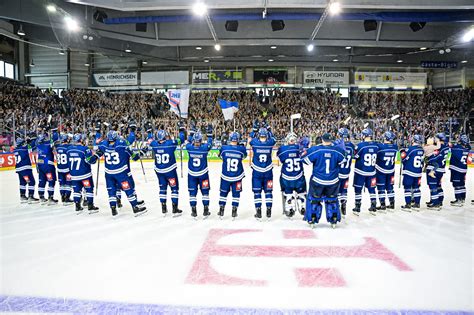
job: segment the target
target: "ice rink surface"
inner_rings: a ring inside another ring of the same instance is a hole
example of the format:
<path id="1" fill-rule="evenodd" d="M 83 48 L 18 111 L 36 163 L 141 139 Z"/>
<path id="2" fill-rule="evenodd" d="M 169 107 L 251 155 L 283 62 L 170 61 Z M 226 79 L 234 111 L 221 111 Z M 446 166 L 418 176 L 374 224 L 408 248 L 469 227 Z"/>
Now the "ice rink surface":
<path id="1" fill-rule="evenodd" d="M 219 186 L 220 163 L 210 163 L 211 191 L 211 218 L 194 221 L 190 215 L 186 175 L 180 181 L 180 207 L 185 213 L 180 218 L 162 217 L 158 194 L 158 183 L 150 162 L 145 164 L 147 183 L 137 162 L 132 166 L 139 199 L 144 199 L 149 210 L 145 215 L 135 218 L 126 199 L 118 218 L 112 218 L 108 205 L 104 177 L 101 173 L 96 203 L 100 208 L 100 213 L 75 215 L 74 207 L 29 205 L 20 205 L 17 175 L 12 171 L 0 172 L 1 194 L 0 206 L 1 238 L 0 311 L 29 312 L 118 313 L 136 312 L 225 313 L 303 313 L 339 311 L 362 313 L 381 311 L 397 313 L 407 311 L 417 314 L 433 312 L 474 312 L 474 207 L 468 202 L 461 208 L 446 206 L 454 197 L 448 171 L 444 177 L 445 207 L 440 211 L 427 210 L 424 205 L 428 198 L 428 189 L 423 178 L 421 212 L 406 213 L 398 209 L 403 203 L 403 190 L 398 188 L 398 170 L 396 180 L 396 212 L 372 216 L 367 211 L 369 200 L 365 192 L 361 217 L 352 215 L 353 189 L 349 189 L 349 213 L 337 229 L 331 229 L 323 217 L 319 225 L 312 231 L 299 215 L 291 221 L 282 216 L 281 199 L 278 180 L 275 180 L 273 216 L 270 222 L 258 222 L 253 218 L 254 210 L 250 170 L 247 162 L 238 220 L 232 221 L 230 217 L 230 195 L 224 221 L 217 218 Z M 467 200 L 474 199 L 474 170 L 470 169 L 467 176 Z M 279 167 L 274 168 L 275 179 L 279 176 Z M 198 195 L 198 213 L 203 215 Z M 307 179 L 311 171 L 306 168 Z"/>

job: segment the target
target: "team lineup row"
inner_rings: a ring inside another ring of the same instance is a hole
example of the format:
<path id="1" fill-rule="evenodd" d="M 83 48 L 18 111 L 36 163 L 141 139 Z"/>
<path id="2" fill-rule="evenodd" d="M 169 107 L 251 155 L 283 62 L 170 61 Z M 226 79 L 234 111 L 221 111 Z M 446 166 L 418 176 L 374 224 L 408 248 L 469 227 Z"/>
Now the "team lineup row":
<path id="1" fill-rule="evenodd" d="M 405 204 L 400 208 L 406 211 L 419 210 L 421 196 L 420 187 L 422 175 L 425 171 L 430 193 L 428 207 L 437 210 L 441 209 L 444 197 L 441 181 L 450 151 L 451 181 L 454 187 L 455 199 L 451 204 L 455 206 L 463 206 L 466 196 L 465 178 L 467 171 L 467 157 L 470 149 L 468 136 L 460 135 L 455 143 L 449 143 L 445 134 L 439 133 L 424 146 L 422 137 L 416 134 L 412 138 L 411 145 L 400 150 L 395 142 L 397 136 L 389 131 L 385 132 L 383 142 L 372 141 L 373 133 L 368 127 L 361 132 L 362 141 L 356 146 L 349 140 L 349 130 L 340 127 L 337 140 L 329 134 L 323 134 L 321 144 L 309 147 L 310 142 L 308 137 L 299 138 L 290 132 L 285 140 L 285 144 L 278 148 L 277 155 L 282 164 L 279 181 L 283 195 L 284 213 L 290 218 L 297 212 L 302 213 L 306 221 L 312 225 L 319 222 L 324 205 L 327 221 L 334 227 L 346 213 L 348 183 L 352 164 L 354 159 L 354 173 L 353 184 L 355 195 L 354 215 L 361 212 L 362 191 L 364 187 L 369 191 L 371 203 L 368 211 L 373 214 L 377 212 L 395 208 L 394 182 L 396 157 L 399 151 L 401 156 Z M 197 193 L 201 191 L 204 218 L 209 217 L 209 177 L 207 156 L 213 145 L 213 128 L 209 124 L 206 129 L 207 142 L 201 132 L 192 127 L 186 136 L 185 124 L 179 123 L 179 137 L 172 139 L 164 129 L 148 133 L 147 146 L 139 150 L 130 146 L 137 140 L 133 130 L 125 137 L 121 137 L 116 130 L 109 130 L 105 137 L 97 130 L 93 150 L 85 145 L 85 136 L 76 133 L 73 137 L 48 129 L 29 139 L 17 138 L 15 152 L 21 202 L 55 204 L 59 202 L 53 198 L 55 183 L 59 181 L 61 201 L 66 204 L 74 203 L 77 213 L 83 212 L 82 197 L 91 213 L 99 211 L 94 204 L 94 183 L 90 166 L 103 156 L 105 164 L 105 179 L 112 216 L 118 215 L 117 208 L 121 208 L 121 191 L 125 193 L 136 216 L 147 211 L 143 201 L 138 200 L 129 160 L 137 160 L 148 151 L 152 152 L 160 189 L 159 196 L 163 215 L 169 211 L 166 204 L 168 187 L 171 191 L 172 215 L 179 215 L 183 212 L 178 208 L 179 185 L 175 152 L 178 146 L 184 145 L 188 153 L 188 188 L 192 216 L 197 218 Z M 262 219 L 262 204 L 265 199 L 266 218 L 271 218 L 273 202 L 273 174 L 272 151 L 276 143 L 270 128 L 265 124 L 255 122 L 248 140 L 242 143 L 239 133 L 230 133 L 227 142 L 220 145 L 219 155 L 223 162 L 220 182 L 219 217 L 223 217 L 228 194 L 232 193 L 232 217 L 236 219 L 244 175 L 243 162 L 247 155 L 247 146 L 251 147 L 252 188 L 255 206 L 255 218 Z M 34 198 L 35 184 L 30 157 L 32 150 L 37 152 L 38 189 L 39 199 Z M 310 164 L 313 168 L 308 191 L 302 163 Z M 47 184 L 48 199 L 44 198 Z"/>

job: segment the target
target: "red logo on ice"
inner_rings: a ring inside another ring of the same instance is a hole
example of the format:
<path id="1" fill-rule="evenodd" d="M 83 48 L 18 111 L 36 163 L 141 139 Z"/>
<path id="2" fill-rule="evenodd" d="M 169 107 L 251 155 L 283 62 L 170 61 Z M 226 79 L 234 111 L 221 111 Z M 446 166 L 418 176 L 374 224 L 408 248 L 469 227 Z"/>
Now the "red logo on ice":
<path id="1" fill-rule="evenodd" d="M 327 258 L 366 259 L 374 259 L 390 265 L 399 271 L 412 271 L 410 267 L 392 252 L 372 237 L 365 237 L 360 245 L 343 246 L 337 245 L 303 246 L 299 245 L 295 246 L 285 245 L 278 246 L 264 245 L 236 245 L 233 241 L 231 245 L 225 245 L 226 237 L 232 238 L 233 235 L 237 235 L 237 241 L 239 236 L 245 233 L 253 233 L 258 236 L 258 233 L 265 233 L 261 230 L 245 229 L 228 230 L 224 229 L 211 229 L 186 279 L 187 284 L 232 285 L 265 286 L 269 282 L 263 279 L 248 279 L 241 277 L 228 275 L 216 269 L 210 260 L 214 257 L 232 257 L 237 260 L 250 257 L 271 258 L 276 262 L 278 258 L 323 258 L 322 263 L 326 262 Z M 293 270 L 297 282 L 300 287 L 316 286 L 325 287 L 339 287 L 346 286 L 346 281 L 337 268 L 297 268 Z M 316 237 L 313 231 L 305 230 L 282 230 L 282 243 L 287 239 L 308 239 Z M 351 272 L 349 263 L 346 272 Z M 245 272 L 245 269 L 239 269 L 240 272 Z"/>

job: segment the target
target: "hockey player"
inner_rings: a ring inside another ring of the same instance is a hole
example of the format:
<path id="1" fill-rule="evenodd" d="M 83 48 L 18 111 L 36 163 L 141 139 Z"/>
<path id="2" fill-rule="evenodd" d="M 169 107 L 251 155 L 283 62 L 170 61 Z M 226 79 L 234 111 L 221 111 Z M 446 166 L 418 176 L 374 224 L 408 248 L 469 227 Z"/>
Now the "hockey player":
<path id="1" fill-rule="evenodd" d="M 383 136 L 384 138 L 383 143 L 378 143 L 379 151 L 377 152 L 376 171 L 376 175 L 377 189 L 380 206 L 376 209 L 383 211 L 387 209 L 394 210 L 395 206 L 394 182 L 395 178 L 395 163 L 398 147 L 394 142 L 396 138 L 395 134 L 390 131 L 386 131 Z M 389 202 L 388 208 L 386 205 L 386 197 L 388 198 Z"/>
<path id="2" fill-rule="evenodd" d="M 113 217 L 118 214 L 117 209 L 116 192 L 118 184 L 126 194 L 136 216 L 146 212 L 146 207 L 138 205 L 134 190 L 130 184 L 128 174 L 128 165 L 129 159 L 138 160 L 139 156 L 128 147 L 125 141 L 119 139 L 118 134 L 115 130 L 112 130 L 107 133 L 107 138 L 99 144 L 97 153 L 100 156 L 105 155 L 105 177 L 109 198 L 109 202 Z"/>
<path id="3" fill-rule="evenodd" d="M 196 207 L 197 203 L 197 193 L 199 188 L 201 190 L 203 206 L 204 206 L 203 216 L 206 218 L 210 215 L 209 208 L 209 194 L 210 186 L 208 168 L 208 163 L 207 159 L 208 153 L 212 148 L 212 125 L 208 125 L 206 130 L 207 136 L 207 143 L 203 143 L 203 137 L 200 131 L 190 134 L 189 138 L 190 142 L 185 145 L 189 156 L 188 165 L 188 187 L 190 198 L 191 214 L 193 218 L 197 217 L 197 211 Z"/>
<path id="4" fill-rule="evenodd" d="M 237 132 L 232 132 L 229 136 L 230 144 L 224 144 L 219 151 L 219 157 L 223 160 L 220 187 L 220 193 L 219 204 L 220 208 L 218 214 L 221 219 L 223 218 L 226 201 L 229 192 L 232 190 L 232 216 L 234 220 L 237 216 L 237 211 L 239 204 L 240 194 L 242 190 L 242 180 L 245 176 L 242 160 L 246 158 L 247 154 L 245 146 L 239 144 L 240 136 Z"/>
<path id="5" fill-rule="evenodd" d="M 405 198 L 405 205 L 401 207 L 401 210 L 411 212 L 411 209 L 418 211 L 420 210 L 421 191 L 420 190 L 421 179 L 423 170 L 423 158 L 424 152 L 421 146 L 423 140 L 420 135 L 413 135 L 412 145 L 406 149 L 402 149 L 400 153 L 403 169 L 402 173 L 403 175 L 403 182 Z"/>
<path id="6" fill-rule="evenodd" d="M 289 133 L 285 140 L 285 144 L 278 149 L 277 155 L 282 164 L 280 179 L 280 186 L 283 193 L 284 212 L 286 216 L 290 218 L 294 215 L 297 207 L 303 215 L 305 210 L 306 183 L 301 158 L 301 151 L 297 142 L 297 138 L 295 134 Z M 294 192 L 297 194 L 295 198 Z"/>
<path id="7" fill-rule="evenodd" d="M 363 141 L 359 143 L 355 149 L 355 157 L 354 179 L 353 184 L 355 192 L 355 208 L 353 209 L 353 213 L 358 216 L 361 210 L 362 194 L 362 190 L 365 186 L 368 190 L 370 195 L 371 205 L 369 209 L 369 212 L 374 215 L 376 214 L 376 194 L 375 190 L 376 184 L 376 172 L 375 167 L 377 158 L 378 146 L 376 142 L 372 141 L 373 131 L 369 128 L 365 128 L 362 132 Z"/>
<path id="8" fill-rule="evenodd" d="M 162 207 L 162 212 L 166 217 L 167 211 L 167 188 L 170 187 L 171 191 L 172 209 L 172 213 L 175 217 L 182 214 L 182 210 L 178 209 L 178 201 L 179 185 L 177 171 L 176 172 L 177 166 L 175 155 L 175 151 L 180 144 L 184 142 L 184 125 L 180 123 L 179 126 L 179 138 L 175 140 L 170 139 L 169 134 L 164 130 L 159 130 L 156 136 L 156 140 L 152 140 L 149 144 L 149 149 L 153 150 L 155 157 L 155 170 L 159 183 L 160 191 L 159 196 Z"/>
<path id="9" fill-rule="evenodd" d="M 65 134 L 61 134 L 59 137 L 60 143 L 56 145 L 56 156 L 57 166 L 58 178 L 60 189 L 61 201 L 64 205 L 68 205 L 72 202 L 70 198 L 72 187 L 69 169 L 69 163 L 67 155 L 67 151 L 69 146 L 69 137 Z"/>
<path id="10" fill-rule="evenodd" d="M 313 165 L 313 171 L 311 176 L 305 216 L 305 220 L 313 226 L 320 221 L 323 204 L 324 202 L 326 213 L 326 219 L 334 229 L 337 223 L 341 221 L 341 215 L 337 196 L 339 188 L 339 174 L 340 164 L 345 160 L 345 154 L 344 150 L 337 146 L 333 146 L 331 134 L 327 133 L 322 136 L 322 144 L 310 148 L 307 152 L 303 159 L 304 163 Z"/>
<path id="11" fill-rule="evenodd" d="M 19 182 L 20 198 L 21 203 L 29 203 L 31 204 L 40 202 L 38 201 L 40 200 L 34 197 L 35 189 L 35 179 L 33 175 L 32 169 L 32 165 L 30 157 L 30 152 L 35 149 L 29 145 L 23 138 L 18 137 L 16 140 L 16 146 L 13 152 L 14 154 L 16 163 L 15 168 L 19 178 Z M 25 194 L 28 189 L 28 196 Z"/>
<path id="12" fill-rule="evenodd" d="M 37 167 L 39 175 L 39 184 L 38 191 L 41 202 L 50 205 L 54 205 L 59 202 L 54 198 L 54 190 L 57 177 L 56 174 L 56 169 L 54 163 L 54 151 L 53 153 L 54 143 L 58 137 L 56 132 L 53 133 L 53 139 L 50 139 L 49 135 L 46 132 L 38 134 L 37 145 L 38 158 Z M 45 189 L 47 183 L 48 185 L 48 199 L 45 199 Z"/>
<path id="13" fill-rule="evenodd" d="M 470 149 L 471 149 L 467 135 L 460 135 L 457 143 L 451 147 L 451 151 L 450 164 L 449 168 L 451 172 L 451 177 L 450 179 L 453 185 L 455 196 L 455 200 L 450 202 L 453 206 L 463 207 L 466 196 L 466 190 L 465 183 L 467 171 L 467 160 Z"/>
<path id="14" fill-rule="evenodd" d="M 93 154 L 91 150 L 86 146 L 84 144 L 84 136 L 78 133 L 73 136 L 74 144 L 67 147 L 66 155 L 68 162 L 69 173 L 73 189 L 73 198 L 74 200 L 76 213 L 81 213 L 83 209 L 81 205 L 81 195 L 83 188 L 85 191 L 85 195 L 87 202 L 88 209 L 90 214 L 98 212 L 99 208 L 94 205 L 93 195 L 94 189 L 94 185 L 91 168 L 91 164 L 96 163 L 99 158 L 98 154 Z"/>
<path id="15" fill-rule="evenodd" d="M 342 148 L 345 152 L 345 159 L 341 165 L 339 173 L 339 191 L 338 196 L 340 203 L 340 208 L 343 218 L 346 214 L 347 196 L 347 190 L 349 186 L 349 176 L 354 155 L 355 148 L 354 144 L 350 141 L 350 137 L 348 129 L 344 128 L 340 128 L 338 131 L 338 135 L 340 136 L 340 139 L 336 140 L 334 144 Z"/>
<path id="16" fill-rule="evenodd" d="M 262 218 L 261 208 L 262 204 L 262 191 L 265 192 L 266 210 L 266 215 L 267 219 L 270 219 L 272 210 L 273 173 L 272 171 L 273 167 L 272 160 L 272 149 L 276 142 L 271 133 L 264 126 L 258 130 L 258 133 L 253 133 L 253 138 L 249 141 L 253 151 L 253 155 L 251 165 L 252 170 L 253 168 L 252 177 L 252 188 L 254 195 L 254 200 L 256 211 L 255 218 L 259 220 Z"/>
<path id="17" fill-rule="evenodd" d="M 427 175 L 427 179 L 428 185 L 430 189 L 431 199 L 429 203 L 427 203 L 427 207 L 434 210 L 441 210 L 444 198 L 444 193 L 442 187 L 442 178 L 445 172 L 446 161 L 449 153 L 450 149 L 447 143 L 447 139 L 445 133 L 439 133 L 435 135 L 435 136 L 440 146 L 439 150 L 435 151 L 435 153 L 428 160 Z M 431 176 L 433 171 L 435 176 Z"/>

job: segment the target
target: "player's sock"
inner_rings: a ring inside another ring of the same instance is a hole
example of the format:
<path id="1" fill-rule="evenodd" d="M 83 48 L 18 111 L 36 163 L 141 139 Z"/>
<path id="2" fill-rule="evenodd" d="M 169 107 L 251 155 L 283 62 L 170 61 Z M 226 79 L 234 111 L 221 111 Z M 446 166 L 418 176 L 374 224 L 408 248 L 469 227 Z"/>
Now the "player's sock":
<path id="1" fill-rule="evenodd" d="M 255 192 L 254 195 L 254 200 L 255 208 L 261 208 L 262 202 L 262 194 L 259 192 Z"/>
<path id="2" fill-rule="evenodd" d="M 270 209 L 272 208 L 273 196 L 272 192 L 267 192 L 265 195 L 265 201 L 267 209 L 270 208 Z"/>

